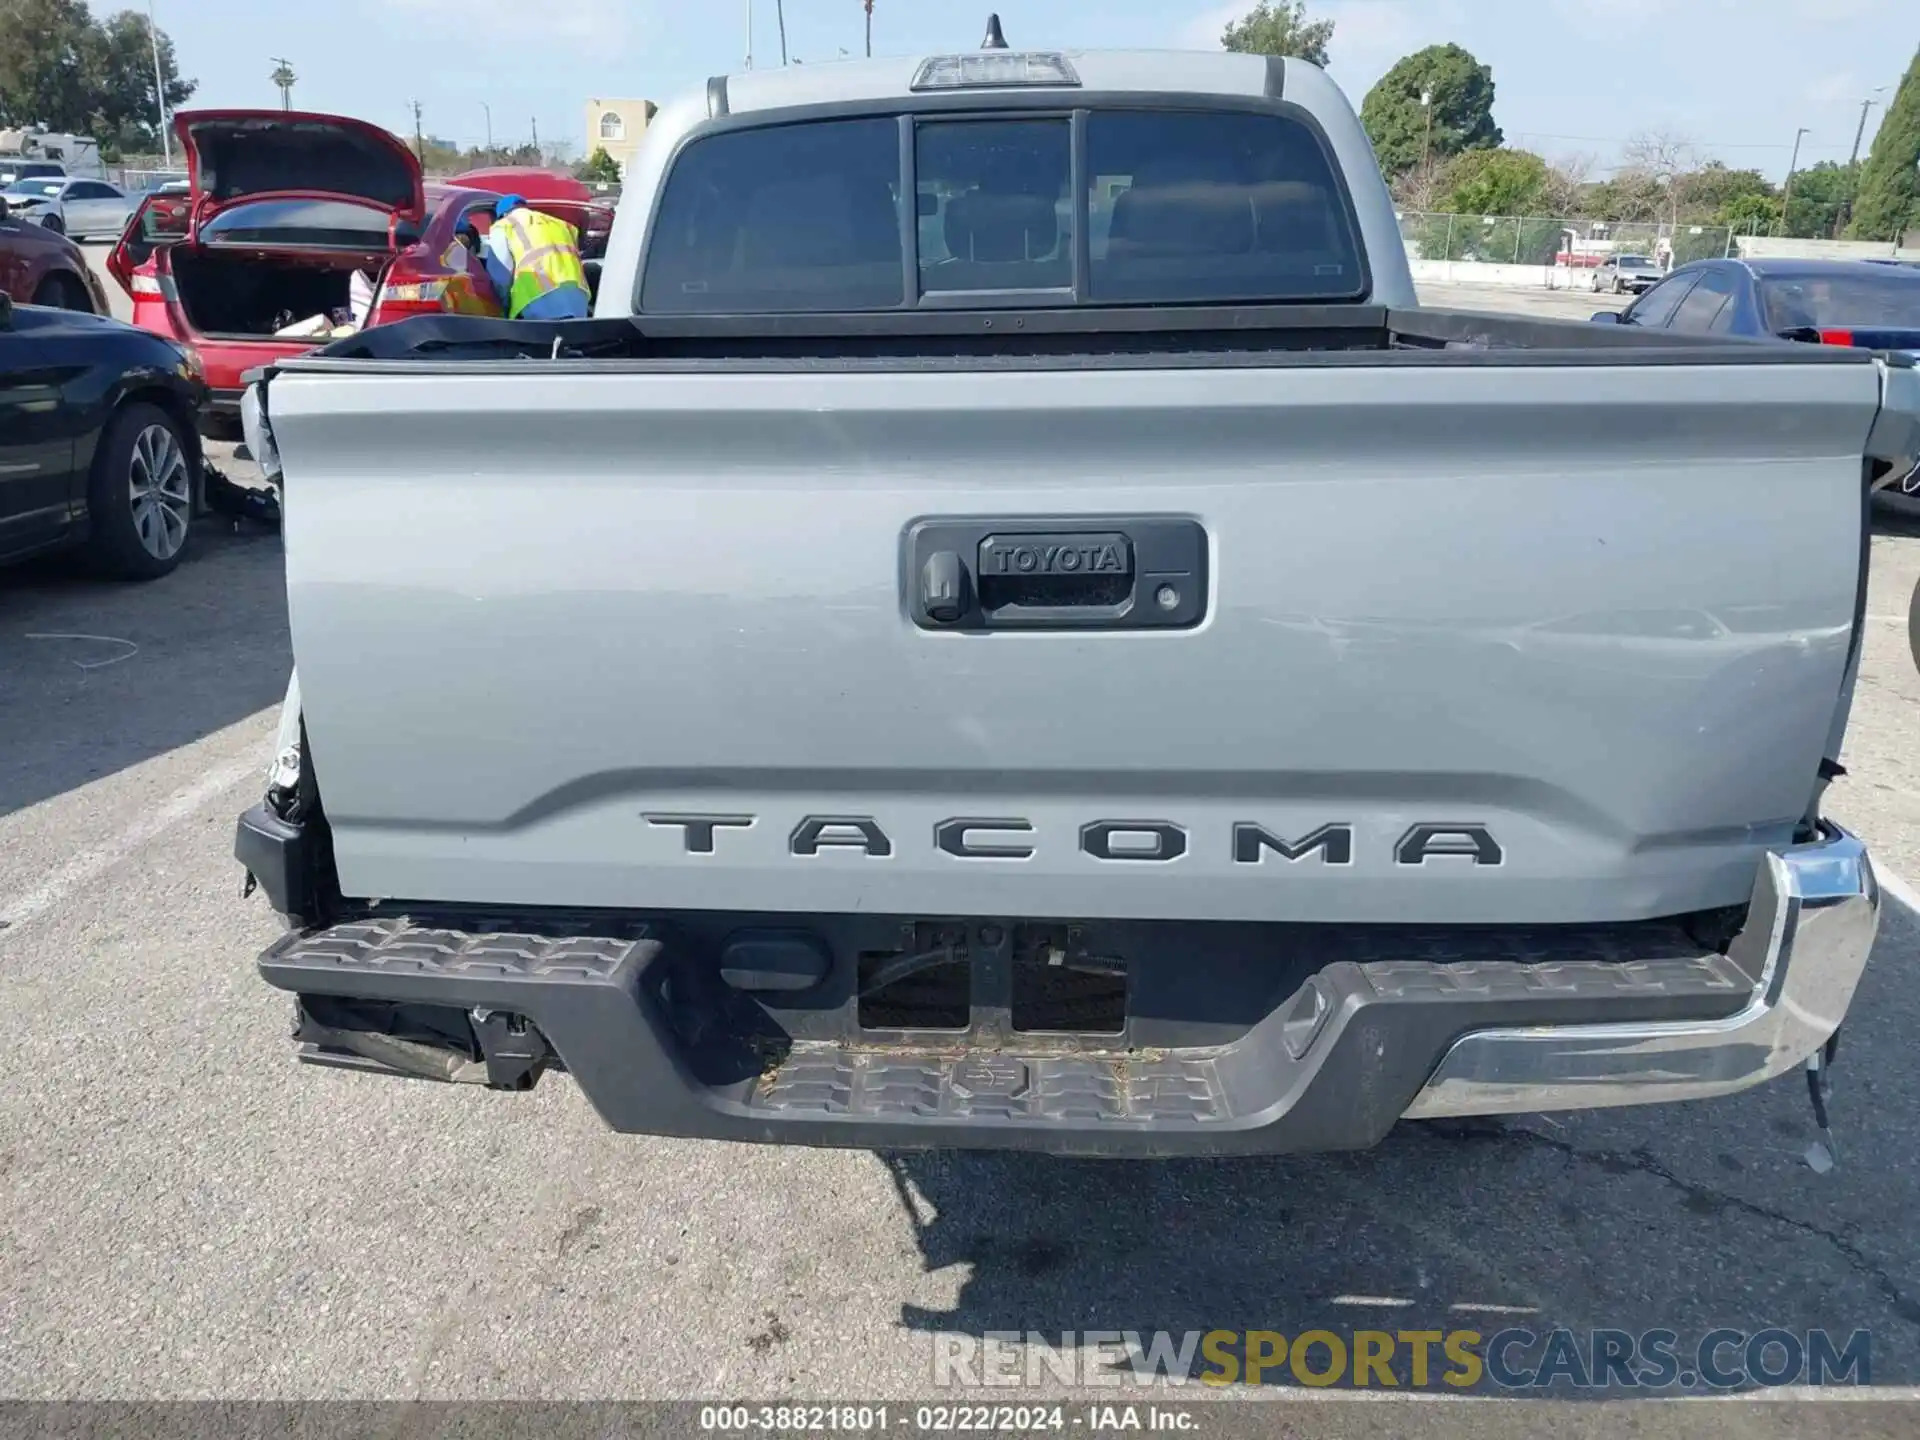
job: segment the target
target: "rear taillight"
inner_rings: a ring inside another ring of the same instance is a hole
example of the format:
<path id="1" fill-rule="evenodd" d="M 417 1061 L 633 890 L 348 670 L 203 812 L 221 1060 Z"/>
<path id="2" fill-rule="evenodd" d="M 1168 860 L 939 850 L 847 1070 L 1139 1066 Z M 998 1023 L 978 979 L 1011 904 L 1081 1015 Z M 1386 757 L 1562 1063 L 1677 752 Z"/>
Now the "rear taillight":
<path id="1" fill-rule="evenodd" d="M 429 278 L 416 273 L 388 279 L 376 296 L 367 320 L 367 326 L 376 326 L 419 315 L 440 313 L 448 281 L 444 278 Z"/>
<path id="2" fill-rule="evenodd" d="M 128 287 L 130 294 L 135 297 L 167 301 L 173 300 L 177 294 L 171 277 L 158 275 L 151 261 L 131 271 Z"/>
<path id="3" fill-rule="evenodd" d="M 1819 342 L 1824 345 L 1851 347 L 1854 343 L 1854 335 L 1852 331 L 1841 329 L 1823 329 L 1818 330 Z"/>

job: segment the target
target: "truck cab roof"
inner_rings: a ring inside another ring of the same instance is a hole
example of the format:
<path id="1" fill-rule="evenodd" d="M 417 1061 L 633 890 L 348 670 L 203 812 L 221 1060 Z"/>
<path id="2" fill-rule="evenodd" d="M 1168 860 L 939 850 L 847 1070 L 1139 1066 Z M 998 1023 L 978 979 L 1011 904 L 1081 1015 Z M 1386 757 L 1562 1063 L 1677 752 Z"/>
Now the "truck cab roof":
<path id="1" fill-rule="evenodd" d="M 915 79 L 927 62 L 953 55 L 1008 57 L 1039 55 L 1064 58 L 1078 78 L 1078 85 L 1027 84 L 1000 88 L 1046 93 L 1160 94 L 1181 92 L 1213 97 L 1278 97 L 1287 80 L 1307 87 L 1310 96 L 1316 85 L 1331 88 L 1333 83 L 1316 67 L 1305 61 L 1233 53 L 1172 50 L 1059 50 L 1042 48 L 1032 50 L 931 52 L 927 55 L 840 61 L 741 72 L 715 78 L 708 88 L 724 95 L 727 112 L 732 113 L 868 101 L 908 100 L 928 92 L 915 89 Z"/>

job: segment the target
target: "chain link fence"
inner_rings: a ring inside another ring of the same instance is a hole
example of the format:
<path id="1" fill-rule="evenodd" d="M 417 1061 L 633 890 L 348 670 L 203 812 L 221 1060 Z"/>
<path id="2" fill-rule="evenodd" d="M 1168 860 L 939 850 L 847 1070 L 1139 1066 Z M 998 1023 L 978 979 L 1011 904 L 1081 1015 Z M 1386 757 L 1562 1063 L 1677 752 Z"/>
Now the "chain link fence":
<path id="1" fill-rule="evenodd" d="M 1698 259 L 1730 255 L 1735 252 L 1736 232 L 1725 226 L 1601 221 L 1569 217 L 1508 217 L 1407 211 L 1398 212 L 1401 234 L 1410 260 L 1481 263 L 1573 272 L 1567 279 L 1576 283 L 1577 273 L 1596 269 L 1617 255 L 1646 257 L 1667 268 Z"/>

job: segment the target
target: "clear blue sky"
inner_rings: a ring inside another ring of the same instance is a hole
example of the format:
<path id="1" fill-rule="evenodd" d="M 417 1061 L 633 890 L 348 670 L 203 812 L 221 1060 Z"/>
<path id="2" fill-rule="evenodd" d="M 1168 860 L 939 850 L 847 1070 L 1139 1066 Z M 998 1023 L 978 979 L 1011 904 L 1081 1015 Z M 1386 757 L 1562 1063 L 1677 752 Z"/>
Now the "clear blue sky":
<path id="1" fill-rule="evenodd" d="M 1730 164 L 1783 176 L 1797 125 L 1810 129 L 1801 160 L 1846 159 L 1863 99 L 1879 85 L 1888 99 L 1920 40 L 1920 0 L 1309 0 L 1310 13 L 1336 20 L 1331 69 L 1355 103 L 1397 57 L 1431 42 L 1456 40 L 1493 68 L 1498 91 L 1496 117 L 1510 142 L 1556 157 L 1589 153 L 1601 174 L 1618 162 L 1620 142 L 1636 130 L 1663 126 L 1684 133 Z M 277 104 L 270 57 L 285 55 L 300 76 L 294 99 L 303 108 L 354 114 L 405 132 L 417 97 L 429 132 L 469 144 L 484 138 L 489 104 L 495 139 L 525 138 L 536 116 L 541 136 L 583 143 L 583 105 L 587 96 L 663 98 L 744 63 L 748 0 L 552 0 L 154 0 L 158 22 L 174 39 L 183 71 L 200 82 L 195 104 L 252 106 Z M 977 44 L 988 9 L 997 7 L 1012 46 L 1215 46 L 1223 24 L 1250 5 L 1227 0 L 875 0 L 874 53 L 916 55 Z M 810 64 L 860 52 L 861 0 L 785 0 L 789 52 Z M 774 0 L 753 0 L 755 66 L 779 61 Z M 521 27 L 534 17 L 551 29 L 545 46 Z M 140 0 L 92 0 L 97 15 Z"/>

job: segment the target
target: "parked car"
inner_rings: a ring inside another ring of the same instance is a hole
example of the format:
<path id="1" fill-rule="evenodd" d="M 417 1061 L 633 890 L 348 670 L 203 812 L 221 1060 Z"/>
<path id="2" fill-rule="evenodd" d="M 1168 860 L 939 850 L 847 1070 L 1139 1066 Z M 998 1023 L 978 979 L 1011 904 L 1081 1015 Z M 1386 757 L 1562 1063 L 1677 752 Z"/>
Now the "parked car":
<path id="1" fill-rule="evenodd" d="M 100 569 L 122 578 L 150 579 L 170 572 L 180 561 L 201 501 L 204 466 L 193 420 L 205 390 L 193 356 L 182 347 L 108 317 L 31 305 L 19 306 L 0 294 L 0 563 L 59 547 L 82 546 Z"/>
<path id="2" fill-rule="evenodd" d="M 1869 261 L 1728 258 L 1697 261 L 1680 267 L 1621 312 L 1601 311 L 1590 317 L 1596 322 L 1784 343 L 1797 342 L 1896 352 L 1920 358 L 1920 268 Z M 1920 462 L 1908 474 L 1887 476 L 1876 497 L 1886 509 L 1920 516 Z"/>
<path id="3" fill-rule="evenodd" d="M 103 180 L 67 177 L 32 177 L 14 181 L 3 194 L 17 212 L 49 229 L 81 239 L 91 236 L 120 236 L 136 203 L 122 189 Z"/>
<path id="4" fill-rule="evenodd" d="M 63 163 L 57 161 L 20 159 L 0 157 L 0 191 L 23 179 L 66 176 L 67 172 Z"/>
<path id="5" fill-rule="evenodd" d="M 575 177 L 535 167 L 494 167 L 473 170 L 451 177 L 447 183 L 453 188 L 521 195 L 533 207 L 573 225 L 578 233 L 582 259 L 603 258 L 615 215 L 615 204 Z"/>
<path id="6" fill-rule="evenodd" d="M 1865 574 L 1860 469 L 1920 426 L 1920 376 L 1872 353 L 1419 308 L 1388 190 L 1356 113 L 1322 70 L 1296 59 L 1088 51 L 938 55 L 721 76 L 665 109 L 636 204 L 655 222 L 616 233 L 594 318 L 550 323 L 439 315 L 371 329 L 275 367 L 246 397 L 250 449 L 286 478 L 294 672 L 267 797 L 239 823 L 236 854 L 291 927 L 258 962 L 263 979 L 291 994 L 301 1053 L 320 1063 L 523 1090 L 557 1063 L 620 1130 L 867 1147 L 1001 1146 L 1105 1156 L 1361 1148 L 1402 1120 L 1673 1101 L 1753 1086 L 1823 1053 L 1869 961 L 1880 898 L 1863 846 L 1821 813 L 1846 723 Z M 1413 472 L 1385 526 L 1365 503 L 1378 477 Z"/>
<path id="7" fill-rule="evenodd" d="M 0 290 L 15 302 L 109 315 L 111 307 L 100 281 L 75 243 L 68 237 L 13 216 L 10 204 L 0 197 Z"/>
<path id="8" fill-rule="evenodd" d="M 464 245 L 475 251 L 490 229 L 500 193 L 429 182 L 425 187 L 428 216 L 419 241 L 398 254 L 378 278 L 366 326 L 378 326 L 419 315 L 440 313 L 447 284 L 467 263 L 459 248 Z M 527 198 L 532 207 L 562 218 L 578 213 L 570 201 Z M 590 289 L 597 289 L 601 260 L 582 257 Z"/>
<path id="9" fill-rule="evenodd" d="M 355 272 L 371 287 L 395 256 L 418 240 L 426 203 L 420 163 L 398 136 L 365 121 L 333 115 L 275 110 L 179 111 L 173 125 L 189 169 L 189 192 L 158 191 L 142 198 L 106 266 L 133 297 L 133 323 L 194 348 L 209 386 L 208 418 L 222 428 L 234 423 L 245 371 L 313 349 L 315 338 L 275 336 L 276 331 L 319 314 L 349 311 Z"/>
<path id="10" fill-rule="evenodd" d="M 1637 255 L 1616 255 L 1605 261 L 1593 271 L 1590 281 L 1591 289 L 1596 293 L 1607 291 L 1613 293 L 1642 292 L 1658 282 L 1666 274 L 1657 262 L 1648 257 Z"/>
<path id="11" fill-rule="evenodd" d="M 355 272 L 372 298 L 362 323 L 369 326 L 438 311 L 463 233 L 474 240 L 485 234 L 501 191 L 467 185 L 425 183 L 414 154 L 393 134 L 360 120 L 320 114 L 263 110 L 179 113 L 174 122 L 190 167 L 186 192 L 165 186 L 140 200 L 106 266 L 133 298 L 133 323 L 191 345 L 198 353 L 209 384 L 207 424 L 220 431 L 232 429 L 247 370 L 311 350 L 325 339 L 276 335 L 275 331 L 318 314 L 351 311 Z M 558 215 L 581 214 L 579 182 L 543 171 L 479 171 L 501 183 L 526 181 L 529 203 Z M 212 194 L 202 193 L 201 176 L 218 176 Z"/>

